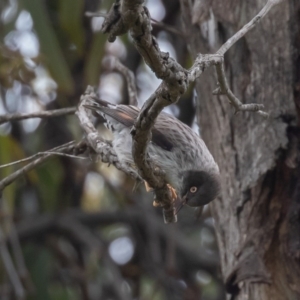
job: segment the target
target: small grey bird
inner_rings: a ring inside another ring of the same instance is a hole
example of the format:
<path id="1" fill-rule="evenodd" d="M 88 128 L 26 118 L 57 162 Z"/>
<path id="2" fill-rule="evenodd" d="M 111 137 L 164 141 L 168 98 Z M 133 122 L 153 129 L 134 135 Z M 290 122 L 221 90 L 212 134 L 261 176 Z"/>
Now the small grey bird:
<path id="1" fill-rule="evenodd" d="M 154 164 L 158 166 L 165 171 L 167 181 L 176 191 L 179 196 L 179 204 L 177 203 L 177 212 L 185 204 L 194 207 L 202 206 L 212 201 L 218 196 L 220 189 L 219 169 L 211 154 L 207 148 L 203 140 L 189 127 L 171 115 L 162 111 L 157 118 L 152 133 L 152 139 L 148 146 L 148 153 Z M 112 144 L 120 162 L 129 166 L 134 166 L 134 162 L 132 156 L 132 138 L 130 131 L 139 113 L 140 109 L 134 106 L 128 105 L 115 105 L 102 100 L 98 100 L 91 105 L 84 105 L 99 114 L 105 121 L 104 125 L 113 133 L 113 139 Z"/>

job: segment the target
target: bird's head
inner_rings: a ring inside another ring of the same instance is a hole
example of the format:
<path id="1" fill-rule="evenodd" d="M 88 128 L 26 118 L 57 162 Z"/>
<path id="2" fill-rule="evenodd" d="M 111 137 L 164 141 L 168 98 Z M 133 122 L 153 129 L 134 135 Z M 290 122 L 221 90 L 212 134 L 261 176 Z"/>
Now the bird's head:
<path id="1" fill-rule="evenodd" d="M 180 192 L 180 196 L 178 200 L 176 211 L 178 212 L 183 205 L 187 205 L 193 207 L 198 207 L 207 204 L 213 200 L 219 195 L 220 191 L 220 182 L 219 175 L 215 174 L 211 174 L 205 171 L 188 170 L 182 173 L 182 182 Z"/>

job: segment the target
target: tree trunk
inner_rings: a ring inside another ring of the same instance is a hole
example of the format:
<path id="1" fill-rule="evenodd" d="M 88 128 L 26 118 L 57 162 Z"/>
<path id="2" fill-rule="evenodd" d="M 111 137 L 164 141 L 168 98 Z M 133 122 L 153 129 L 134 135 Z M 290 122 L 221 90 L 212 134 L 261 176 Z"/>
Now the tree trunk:
<path id="1" fill-rule="evenodd" d="M 279 300 L 300 299 L 300 170 L 298 162 L 298 152 L 300 132 L 297 116 L 300 103 L 300 73 L 299 69 L 300 57 L 300 0 L 289 0 L 275 6 L 264 19 L 225 55 L 225 65 L 227 78 L 233 92 L 244 103 L 254 102 L 264 104 L 265 110 L 271 114 L 269 120 L 265 120 L 257 114 L 248 112 L 234 115 L 234 110 L 224 96 L 213 96 L 212 92 L 217 86 L 216 73 L 214 69 L 206 71 L 196 85 L 199 106 L 198 114 L 202 136 L 219 165 L 222 179 L 222 196 L 212 203 L 211 208 L 215 221 L 223 276 L 227 290 L 231 295 L 231 299 Z M 207 11 L 208 21 L 198 18 L 198 23 L 193 25 L 192 20 L 197 21 L 196 13 L 197 9 L 193 7 L 190 0 L 181 0 L 182 17 L 184 29 L 187 34 L 191 53 L 194 58 L 197 53 L 214 53 L 231 36 L 254 17 L 268 0 L 241 1 L 237 0 L 206 0 L 212 7 Z"/>

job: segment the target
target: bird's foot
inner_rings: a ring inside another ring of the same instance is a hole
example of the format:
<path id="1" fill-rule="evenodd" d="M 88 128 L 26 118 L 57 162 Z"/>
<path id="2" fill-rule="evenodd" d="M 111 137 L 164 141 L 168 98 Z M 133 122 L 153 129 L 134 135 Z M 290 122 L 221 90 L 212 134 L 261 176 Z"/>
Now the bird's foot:
<path id="1" fill-rule="evenodd" d="M 177 194 L 176 190 L 169 184 L 167 184 L 167 186 L 171 193 L 172 201 L 174 202 L 177 198 L 178 197 Z M 144 181 L 146 191 L 149 192 L 153 191 L 153 188 L 149 185 L 147 181 Z M 162 205 L 161 203 L 155 200 L 153 202 L 153 206 L 156 207 L 161 207 Z"/>
<path id="2" fill-rule="evenodd" d="M 168 189 L 170 190 L 173 203 L 174 203 L 177 198 L 177 193 L 175 189 L 169 184 L 167 184 Z M 155 200 L 153 202 L 153 206 L 156 207 L 162 207 L 163 205 L 163 204 Z"/>

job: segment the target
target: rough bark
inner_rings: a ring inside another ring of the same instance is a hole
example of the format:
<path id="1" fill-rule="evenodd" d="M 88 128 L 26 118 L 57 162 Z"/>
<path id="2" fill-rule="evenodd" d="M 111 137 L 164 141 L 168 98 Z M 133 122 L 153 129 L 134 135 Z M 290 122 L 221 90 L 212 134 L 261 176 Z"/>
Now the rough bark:
<path id="1" fill-rule="evenodd" d="M 243 103 L 254 102 L 264 104 L 265 110 L 272 115 L 267 121 L 256 114 L 247 112 L 234 115 L 234 111 L 224 96 L 213 96 L 212 92 L 217 86 L 215 70 L 208 70 L 196 85 L 199 100 L 198 114 L 202 136 L 219 165 L 222 179 L 222 196 L 210 205 L 215 220 L 223 275 L 228 292 L 232 294 L 231 299 L 275 299 L 300 299 L 300 230 L 299 169 L 297 158 L 297 151 L 299 134 L 295 104 L 299 106 L 299 70 L 299 43 L 300 23 L 299 18 L 300 4 L 297 0 L 285 1 L 272 9 L 257 27 L 252 30 L 225 55 L 226 74 L 232 90 Z M 266 1 L 211 0 L 210 20 L 191 24 L 196 19 L 191 0 L 181 0 L 182 19 L 184 30 L 188 35 L 188 41 L 193 58 L 199 53 L 213 53 L 231 36 L 246 23 L 262 8 Z"/>

